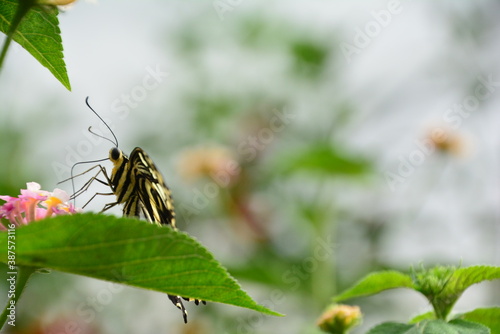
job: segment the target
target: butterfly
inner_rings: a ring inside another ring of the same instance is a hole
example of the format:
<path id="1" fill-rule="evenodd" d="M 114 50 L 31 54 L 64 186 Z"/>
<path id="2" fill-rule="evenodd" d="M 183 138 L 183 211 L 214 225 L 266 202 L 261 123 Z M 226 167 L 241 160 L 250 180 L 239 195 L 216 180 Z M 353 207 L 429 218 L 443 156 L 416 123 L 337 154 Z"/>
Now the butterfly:
<path id="1" fill-rule="evenodd" d="M 138 217 L 144 216 L 147 221 L 161 226 L 166 225 L 176 229 L 175 222 L 175 215 L 173 201 L 170 190 L 164 182 L 163 177 L 150 157 L 141 148 L 136 147 L 128 158 L 119 148 L 115 147 L 109 151 L 109 159 L 113 164 L 113 168 L 109 180 L 109 184 L 117 199 L 116 202 L 105 205 L 104 211 L 118 204 L 123 204 L 123 215 L 129 217 Z M 187 322 L 187 312 L 180 296 L 168 295 L 173 304 L 182 311 L 185 324 Z M 194 300 L 197 306 L 201 300 L 183 298 L 188 301 Z"/>
<path id="2" fill-rule="evenodd" d="M 113 166 L 111 173 L 109 177 L 104 167 L 100 166 L 100 171 L 104 174 L 106 181 L 99 180 L 95 176 L 93 179 L 105 184 L 109 186 L 116 197 L 116 201 L 105 205 L 102 211 L 103 212 L 119 204 L 123 204 L 123 215 L 128 217 L 145 218 L 148 222 L 162 226 L 168 226 L 176 230 L 174 205 L 171 192 L 165 182 L 163 177 L 150 157 L 144 150 L 138 147 L 134 148 L 129 157 L 122 152 L 118 147 L 118 141 L 112 130 L 89 104 L 87 96 L 86 103 L 87 105 L 107 127 L 114 137 L 114 142 L 109 140 L 116 146 L 110 149 L 108 158 L 112 162 Z M 187 323 L 187 312 L 183 304 L 182 299 L 189 301 L 194 301 L 197 306 L 201 302 L 197 299 L 191 299 L 173 295 L 167 295 L 173 304 L 182 311 L 184 322 Z M 88 186 L 93 180 L 90 180 L 86 185 Z M 206 301 L 200 301 L 205 305 Z M 94 133 L 96 135 L 105 138 L 95 133 Z"/>

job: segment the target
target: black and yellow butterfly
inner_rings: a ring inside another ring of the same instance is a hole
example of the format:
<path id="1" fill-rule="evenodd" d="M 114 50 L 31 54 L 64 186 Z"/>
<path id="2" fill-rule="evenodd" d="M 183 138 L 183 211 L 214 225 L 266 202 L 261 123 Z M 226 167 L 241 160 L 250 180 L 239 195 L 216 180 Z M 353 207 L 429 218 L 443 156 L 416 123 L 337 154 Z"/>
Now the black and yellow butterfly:
<path id="1" fill-rule="evenodd" d="M 109 158 L 114 166 L 109 179 L 109 184 L 117 199 L 114 203 L 107 204 L 103 210 L 106 210 L 117 204 L 123 204 L 123 212 L 124 216 L 140 218 L 142 214 L 147 221 L 160 225 L 167 225 L 175 229 L 175 215 L 172 196 L 169 189 L 165 183 L 162 176 L 149 156 L 140 148 L 136 147 L 128 158 L 119 148 L 115 147 L 109 151 Z M 173 304 L 180 309 L 183 313 L 184 322 L 187 322 L 187 312 L 180 296 L 168 295 Z M 196 306 L 201 301 L 194 299 Z M 190 299 L 183 298 L 189 301 Z"/>
<path id="2" fill-rule="evenodd" d="M 170 190 L 164 181 L 163 177 L 150 157 L 140 148 L 136 147 L 128 158 L 118 147 L 118 142 L 116 137 L 110 128 L 104 121 L 92 108 L 89 104 L 87 96 L 86 104 L 106 126 L 112 134 L 115 140 L 113 143 L 116 146 L 109 151 L 109 160 L 113 163 L 113 168 L 109 177 L 104 167 L 99 165 L 100 170 L 104 175 L 107 181 L 102 181 L 94 177 L 81 189 L 85 190 L 92 181 L 96 180 L 109 186 L 116 197 L 116 201 L 112 203 L 106 204 L 102 211 L 105 211 L 119 204 L 123 204 L 123 215 L 129 217 L 135 217 L 139 218 L 144 217 L 148 222 L 162 226 L 169 226 L 176 229 L 174 208 L 173 201 Z M 189 301 L 193 300 L 197 306 L 201 300 L 184 298 L 180 296 L 168 295 L 173 304 L 182 311 L 184 322 L 187 323 L 187 312 L 183 304 L 182 299 Z M 205 305 L 205 300 L 201 302 Z M 74 195 L 78 196 L 79 192 Z"/>

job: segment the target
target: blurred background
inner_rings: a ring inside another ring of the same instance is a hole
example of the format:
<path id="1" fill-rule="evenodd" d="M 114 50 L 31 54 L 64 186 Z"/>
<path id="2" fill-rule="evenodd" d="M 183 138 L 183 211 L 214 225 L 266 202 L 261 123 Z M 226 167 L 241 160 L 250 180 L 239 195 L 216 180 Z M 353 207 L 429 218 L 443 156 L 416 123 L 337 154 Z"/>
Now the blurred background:
<path id="1" fill-rule="evenodd" d="M 13 44 L 0 77 L 0 156 L 0 194 L 16 195 L 30 181 L 37 181 L 46 191 L 58 187 L 72 193 L 71 182 L 56 184 L 70 176 L 70 167 L 76 162 L 106 158 L 112 144 L 87 132 L 89 125 L 106 137 L 113 138 L 83 102 L 88 95 L 92 106 L 109 123 L 126 153 L 138 145 L 148 152 L 164 175 L 174 195 L 179 227 L 199 239 L 257 301 L 288 316 L 284 318 L 267 317 L 245 309 L 210 303 L 205 306 L 188 303 L 189 319 L 187 326 L 165 295 L 56 272 L 34 276 L 18 306 L 18 325 L 12 333 L 200 333 L 320 333 L 314 324 L 332 297 L 371 271 L 385 269 L 409 270 L 410 266 L 500 264 L 499 179 L 500 120 L 499 1 L 410 1 L 306 2 L 217 0 L 204 3 L 187 3 L 179 1 L 123 1 L 79 2 L 59 15 L 65 58 L 73 92 L 69 92 L 23 49 Z M 360 334 L 381 321 L 404 321 L 430 309 L 424 298 L 410 291 L 394 290 L 369 298 L 351 300 L 365 312 L 364 324 L 354 332 Z M 500 285 L 492 281 L 470 288 L 456 306 L 456 312 L 500 303 Z M 87 205 L 86 210 L 98 211 L 113 198 L 103 196 Z M 76 202 L 81 207 L 94 192 L 107 190 L 96 184 Z M 88 180 L 88 175 L 76 178 L 76 187 Z M 93 164 L 75 170 L 81 173 Z"/>

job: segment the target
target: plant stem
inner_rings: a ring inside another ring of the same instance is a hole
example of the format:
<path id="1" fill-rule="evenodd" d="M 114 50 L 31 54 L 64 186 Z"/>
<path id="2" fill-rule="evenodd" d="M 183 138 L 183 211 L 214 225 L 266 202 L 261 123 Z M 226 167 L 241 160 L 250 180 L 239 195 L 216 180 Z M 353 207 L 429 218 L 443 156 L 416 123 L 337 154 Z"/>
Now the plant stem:
<path id="1" fill-rule="evenodd" d="M 314 231 L 314 242 L 312 243 L 311 254 L 316 257 L 318 254 L 319 241 L 328 242 L 330 234 L 336 235 L 337 228 L 335 216 L 335 212 L 331 203 L 326 205 L 324 201 L 326 190 L 326 183 L 322 182 L 318 187 L 313 206 L 313 211 L 317 213 L 312 218 L 312 224 Z M 337 289 L 336 274 L 337 276 L 336 263 L 336 254 L 334 254 L 332 248 L 332 253 L 327 259 L 323 258 L 314 258 L 317 268 L 311 272 L 311 293 L 315 300 L 323 304 L 328 302 L 332 295 L 336 293 Z M 333 245 L 328 245 L 332 247 Z"/>
<path id="2" fill-rule="evenodd" d="M 9 291 L 10 296 L 2 313 L 0 316 L 0 329 L 4 327 L 6 321 L 9 314 L 11 310 L 7 308 L 12 305 L 16 305 L 32 273 L 36 271 L 39 268 L 31 267 L 23 267 L 19 266 L 17 272 L 16 278 L 15 289 L 11 296 Z"/>
<path id="3" fill-rule="evenodd" d="M 22 20 L 24 17 L 35 4 L 35 0 L 23 0 L 25 1 L 20 1 L 18 7 L 10 25 L 6 40 L 4 42 L 0 55 L 0 71 L 1 69 L 8 49 L 12 40 L 13 36 Z"/>

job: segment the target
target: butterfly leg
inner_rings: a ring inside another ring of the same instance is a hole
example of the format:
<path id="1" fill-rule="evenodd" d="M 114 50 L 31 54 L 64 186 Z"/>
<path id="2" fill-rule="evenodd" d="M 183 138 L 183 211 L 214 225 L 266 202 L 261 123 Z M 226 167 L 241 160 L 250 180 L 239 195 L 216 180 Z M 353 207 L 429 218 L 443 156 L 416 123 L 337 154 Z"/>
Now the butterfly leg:
<path id="1" fill-rule="evenodd" d="M 78 190 L 72 195 L 71 195 L 70 199 L 73 199 L 79 196 L 83 193 L 88 190 L 93 181 L 96 181 L 102 184 L 110 186 L 111 182 L 108 176 L 105 168 L 101 165 L 97 165 L 79 174 L 73 176 L 69 178 L 62 181 L 58 182 L 58 184 L 68 181 L 85 174 L 97 168 L 99 169 L 97 173 L 92 177 Z M 105 177 L 107 181 L 104 181 L 98 178 L 98 175 L 102 173 Z"/>
<path id="2" fill-rule="evenodd" d="M 180 296 L 168 295 L 169 298 L 176 307 L 182 311 L 183 315 L 184 322 L 187 323 L 187 311 L 184 306 L 182 300 Z"/>
<path id="3" fill-rule="evenodd" d="M 74 199 L 82 194 L 88 190 L 93 182 L 96 181 L 104 185 L 111 187 L 111 181 L 108 175 L 104 166 L 100 165 L 97 165 L 79 174 L 73 176 L 58 183 L 62 183 L 71 179 L 72 180 L 77 177 L 85 174 L 97 168 L 99 169 L 97 173 L 87 181 L 86 181 L 84 185 L 71 196 L 70 199 Z M 115 194 L 111 192 L 109 193 L 95 193 L 85 204 L 82 208 L 85 208 L 96 196 L 101 195 L 105 195 L 107 196 Z M 101 213 L 113 207 L 119 203 L 115 202 L 106 204 Z M 106 179 L 106 181 L 99 179 L 98 176 L 102 173 Z"/>
<path id="4" fill-rule="evenodd" d="M 204 305 L 206 305 L 206 301 L 192 298 L 181 297 L 185 300 L 188 301 L 194 301 L 195 305 L 199 305 L 200 303 L 200 302 Z"/>

